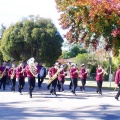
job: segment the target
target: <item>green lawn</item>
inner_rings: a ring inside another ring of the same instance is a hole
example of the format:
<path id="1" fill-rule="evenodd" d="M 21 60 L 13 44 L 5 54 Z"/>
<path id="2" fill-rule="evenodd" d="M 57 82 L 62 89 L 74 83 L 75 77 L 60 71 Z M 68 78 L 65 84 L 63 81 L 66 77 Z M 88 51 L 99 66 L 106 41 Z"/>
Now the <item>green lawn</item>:
<path id="1" fill-rule="evenodd" d="M 107 81 L 103 81 L 103 83 L 102 88 L 107 89 L 114 90 L 116 86 L 115 82 L 113 81 L 111 82 Z M 91 87 L 96 87 L 97 85 L 96 86 L 96 81 L 94 80 L 87 79 L 86 84 L 86 86 Z M 78 86 L 81 86 L 81 82 L 79 78 L 78 81 Z M 70 79 L 68 78 L 65 79 L 68 81 L 70 81 Z"/>
<path id="2" fill-rule="evenodd" d="M 107 81 L 103 81 L 103 83 L 102 88 L 110 90 L 114 90 L 116 86 L 115 82 L 113 81 L 111 82 Z M 93 80 L 87 79 L 86 84 L 86 86 L 91 87 L 96 87 L 97 86 L 96 81 L 92 79 Z M 79 78 L 78 81 L 78 86 L 81 86 L 81 82 Z M 70 78 L 67 78 L 64 80 L 69 81 L 70 81 Z M 48 78 L 45 79 L 48 80 Z"/>

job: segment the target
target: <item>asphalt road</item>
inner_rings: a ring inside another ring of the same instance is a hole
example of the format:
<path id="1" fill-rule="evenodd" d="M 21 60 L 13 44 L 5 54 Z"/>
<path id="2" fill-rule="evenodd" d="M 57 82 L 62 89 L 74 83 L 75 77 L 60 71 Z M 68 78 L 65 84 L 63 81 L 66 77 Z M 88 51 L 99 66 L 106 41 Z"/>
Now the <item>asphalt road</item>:
<path id="1" fill-rule="evenodd" d="M 22 94 L 21 96 L 17 90 L 18 83 L 16 86 L 16 90 L 17 91 L 13 92 L 10 91 L 11 85 L 6 86 L 6 90 L 4 92 L 1 88 L 0 93 L 0 120 L 120 120 L 120 101 L 115 100 L 114 96 L 117 92 L 118 91 L 103 90 L 103 95 L 100 95 L 95 92 L 96 90 L 95 88 L 91 88 L 87 87 L 85 92 L 81 92 L 79 88 L 80 87 L 78 87 L 76 92 L 77 96 L 73 95 L 68 88 L 68 86 L 69 82 L 65 82 L 65 92 L 57 92 L 57 97 L 55 96 L 50 95 L 49 90 L 47 90 L 46 86 L 46 82 L 45 80 L 40 89 L 37 86 L 37 82 L 35 88 L 33 92 L 33 98 L 30 98 L 28 92 L 28 85 L 27 81 L 23 90 L 23 96 Z"/>

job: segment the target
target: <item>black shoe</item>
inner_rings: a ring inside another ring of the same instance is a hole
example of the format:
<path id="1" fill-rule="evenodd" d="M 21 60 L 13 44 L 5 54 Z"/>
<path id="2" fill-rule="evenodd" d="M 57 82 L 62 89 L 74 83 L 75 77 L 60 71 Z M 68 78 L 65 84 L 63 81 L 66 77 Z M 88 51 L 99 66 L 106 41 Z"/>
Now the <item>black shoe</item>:
<path id="1" fill-rule="evenodd" d="M 72 93 L 76 96 L 77 96 L 73 90 L 71 90 Z"/>
<path id="2" fill-rule="evenodd" d="M 53 90 L 50 90 L 50 93 L 53 93 Z"/>
<path id="3" fill-rule="evenodd" d="M 69 85 L 69 89 L 73 89 L 70 87 Z"/>
<path id="4" fill-rule="evenodd" d="M 55 92 L 53 95 L 57 96 L 57 94 Z"/>
<path id="5" fill-rule="evenodd" d="M 47 86 L 48 91 L 49 90 L 49 86 Z"/>
<path id="6" fill-rule="evenodd" d="M 74 95 L 75 92 L 72 90 L 71 91 Z"/>
<path id="7" fill-rule="evenodd" d="M 73 93 L 73 90 L 70 91 Z"/>
<path id="8" fill-rule="evenodd" d="M 80 87 L 81 92 L 82 91 L 82 87 Z"/>
<path id="9" fill-rule="evenodd" d="M 96 92 L 97 93 L 99 93 L 97 89 Z"/>
<path id="10" fill-rule="evenodd" d="M 119 100 L 117 99 L 119 98 L 115 97 L 116 100 Z"/>

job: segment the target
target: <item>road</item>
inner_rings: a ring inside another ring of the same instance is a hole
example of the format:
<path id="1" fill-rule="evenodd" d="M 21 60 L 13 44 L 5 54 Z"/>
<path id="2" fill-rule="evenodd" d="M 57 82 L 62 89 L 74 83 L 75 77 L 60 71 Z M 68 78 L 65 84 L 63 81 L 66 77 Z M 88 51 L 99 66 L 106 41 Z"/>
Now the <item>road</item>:
<path id="1" fill-rule="evenodd" d="M 68 86 L 69 82 L 65 82 L 65 92 L 57 92 L 57 97 L 50 95 L 49 90 L 46 89 L 46 82 L 45 80 L 40 89 L 37 86 L 37 82 L 35 88 L 33 92 L 33 98 L 30 98 L 28 92 L 28 85 L 27 81 L 23 90 L 23 95 L 20 95 L 18 91 L 17 93 L 17 89 L 18 83 L 16 86 L 16 92 L 11 92 L 10 89 L 11 85 L 7 86 L 5 91 L 4 92 L 1 88 L 0 93 L 0 120 L 120 120 L 120 101 L 115 100 L 114 96 L 117 92 L 118 91 L 103 90 L 103 95 L 100 95 L 95 92 L 96 90 L 95 88 L 91 88 L 87 87 L 85 92 L 81 92 L 79 88 L 80 87 L 78 87 L 76 92 L 77 96 L 73 95 L 68 88 Z"/>

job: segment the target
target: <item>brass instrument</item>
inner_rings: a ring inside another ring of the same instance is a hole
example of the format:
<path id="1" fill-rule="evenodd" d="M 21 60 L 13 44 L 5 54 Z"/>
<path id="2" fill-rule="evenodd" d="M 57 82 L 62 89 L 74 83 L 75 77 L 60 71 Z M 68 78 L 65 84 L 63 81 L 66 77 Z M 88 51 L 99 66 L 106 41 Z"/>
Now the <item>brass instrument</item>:
<path id="1" fill-rule="evenodd" d="M 66 64 L 64 68 L 59 68 L 55 74 L 48 80 L 47 85 L 51 84 L 51 82 L 55 80 L 58 76 L 61 71 L 67 67 L 67 66 Z"/>
<path id="2" fill-rule="evenodd" d="M 5 75 L 6 69 L 5 67 L 4 71 L 0 74 L 0 79 Z"/>
<path id="3" fill-rule="evenodd" d="M 58 77 L 59 71 L 58 71 L 48 80 L 47 85 L 48 85 Z"/>
<path id="4" fill-rule="evenodd" d="M 34 58 L 30 58 L 27 62 L 29 69 L 33 76 L 36 77 L 38 76 L 37 68 L 34 62 Z"/>
<path id="5" fill-rule="evenodd" d="M 15 75 L 15 70 L 14 68 L 11 76 L 11 79 L 13 79 Z"/>
<path id="6" fill-rule="evenodd" d="M 22 67 L 22 73 L 24 77 L 25 75 L 25 69 L 26 68 Z"/>

